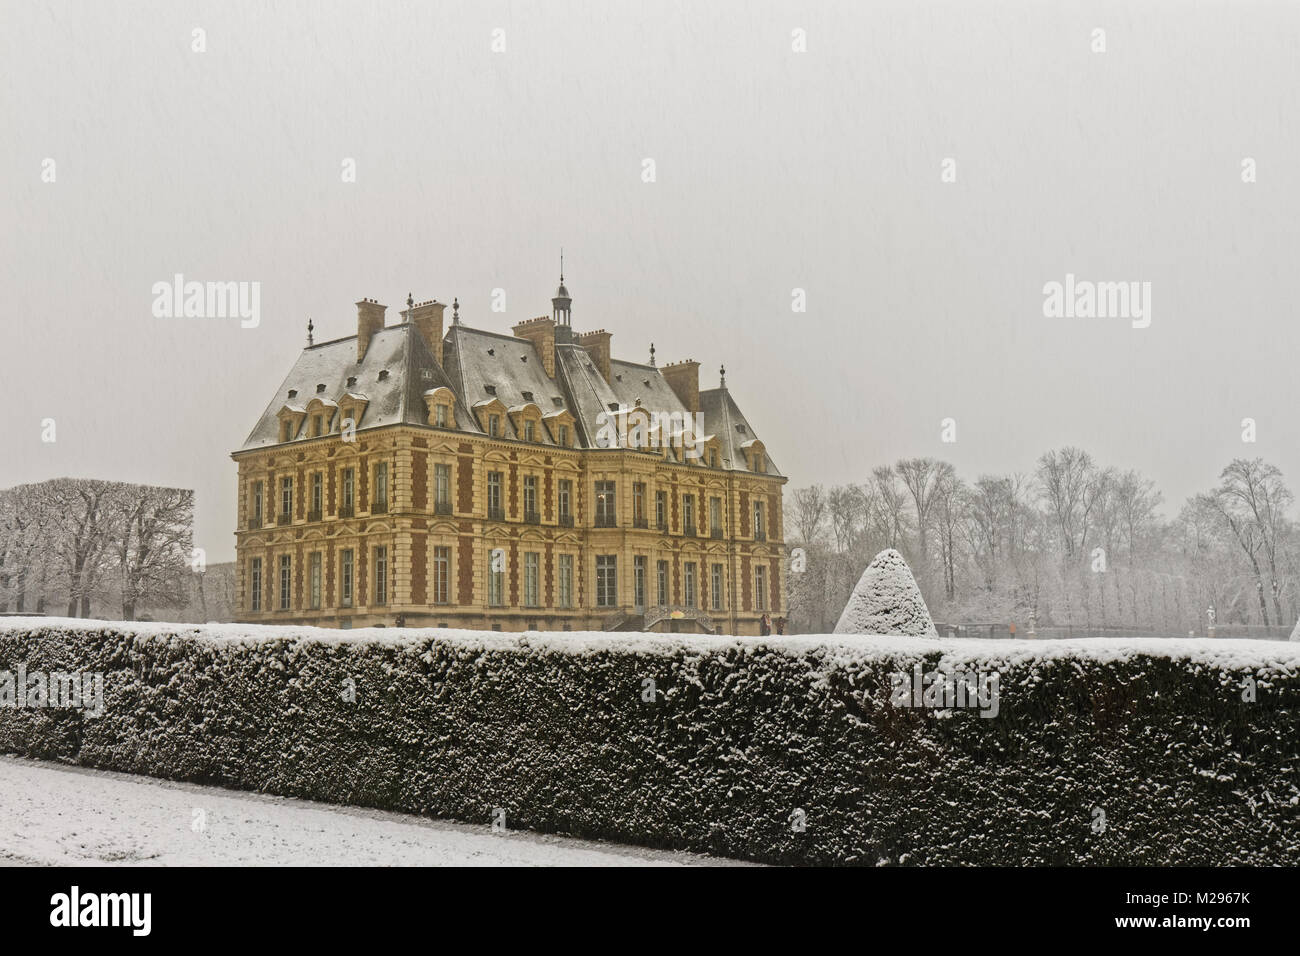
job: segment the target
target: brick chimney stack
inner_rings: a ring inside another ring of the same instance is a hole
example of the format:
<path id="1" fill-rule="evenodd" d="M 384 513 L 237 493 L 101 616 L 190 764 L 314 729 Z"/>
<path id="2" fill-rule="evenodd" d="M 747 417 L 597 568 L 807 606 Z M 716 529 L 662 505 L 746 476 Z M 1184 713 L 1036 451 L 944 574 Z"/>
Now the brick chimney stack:
<path id="1" fill-rule="evenodd" d="M 523 321 L 513 326 L 514 335 L 530 341 L 540 356 L 546 373 L 550 378 L 555 378 L 555 360 L 556 322 L 552 317 L 543 316 Z"/>
<path id="2" fill-rule="evenodd" d="M 443 347 L 444 313 L 446 305 L 435 300 L 411 304 L 408 296 L 408 309 L 401 313 L 404 320 L 417 328 L 436 360 L 441 366 L 443 357 L 442 351 Z"/>
<path id="3" fill-rule="evenodd" d="M 385 320 L 386 306 L 379 304 L 376 300 L 367 298 L 357 302 L 358 316 L 357 351 L 357 362 L 362 361 L 368 349 L 371 337 L 385 327 Z"/>
<path id="4" fill-rule="evenodd" d="M 611 382 L 611 342 L 612 334 L 602 329 L 596 331 L 584 333 L 577 336 L 578 343 L 588 351 L 595 365 L 605 379 L 607 383 Z"/>
<path id="5" fill-rule="evenodd" d="M 671 388 L 691 413 L 700 412 L 699 391 L 699 363 L 690 359 L 666 365 L 660 369 L 661 373 Z"/>

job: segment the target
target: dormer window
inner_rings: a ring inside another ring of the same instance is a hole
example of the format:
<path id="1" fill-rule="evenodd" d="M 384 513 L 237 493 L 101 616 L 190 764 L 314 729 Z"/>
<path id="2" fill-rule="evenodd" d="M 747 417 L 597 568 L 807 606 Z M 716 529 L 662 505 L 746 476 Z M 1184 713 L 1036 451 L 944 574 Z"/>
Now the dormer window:
<path id="1" fill-rule="evenodd" d="M 524 391 L 521 393 L 524 400 L 530 402 L 534 400 L 534 397 L 532 391 Z"/>
<path id="2" fill-rule="evenodd" d="M 496 386 L 490 384 L 484 386 L 485 390 L 487 394 L 495 396 L 497 393 Z"/>
<path id="3" fill-rule="evenodd" d="M 559 444 L 565 447 L 569 447 L 569 427 L 566 425 L 560 425 L 558 429 L 559 433 Z"/>
<path id="4" fill-rule="evenodd" d="M 380 371 L 378 375 L 378 380 L 383 381 L 389 377 L 389 373 L 387 369 Z"/>
<path id="5" fill-rule="evenodd" d="M 290 422 L 286 420 L 281 422 L 280 433 L 280 442 L 284 443 L 289 442 L 292 438 L 292 426 Z"/>
<path id="6" fill-rule="evenodd" d="M 529 442 L 535 441 L 535 426 L 533 421 L 530 420 L 525 422 L 524 433 L 525 440 Z"/>
<path id="7" fill-rule="evenodd" d="M 489 437 L 499 437 L 500 433 L 500 416 L 496 415 L 489 415 Z"/>
<path id="8" fill-rule="evenodd" d="M 447 417 L 448 407 L 445 403 L 440 403 L 435 406 L 435 426 L 443 428 L 447 427 L 448 415 Z"/>

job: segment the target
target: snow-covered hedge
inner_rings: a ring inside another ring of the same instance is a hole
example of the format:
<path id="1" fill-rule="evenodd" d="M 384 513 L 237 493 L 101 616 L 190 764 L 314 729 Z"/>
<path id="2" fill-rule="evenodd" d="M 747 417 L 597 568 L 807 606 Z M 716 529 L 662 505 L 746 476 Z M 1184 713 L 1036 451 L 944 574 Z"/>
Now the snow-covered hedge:
<path id="1" fill-rule="evenodd" d="M 628 635 L 323 630 L 242 626 L 208 627 L 13 619 L 0 622 L 0 672 L 103 671 L 105 713 L 93 718 L 73 709 L 0 707 L 0 750 L 136 773 L 492 824 L 495 808 L 505 810 L 505 825 L 783 863 L 853 864 L 1300 864 L 1300 760 L 1297 756 L 1300 648 L 1288 642 L 1133 639 L 1048 642 L 881 638 L 719 638 Z M 983 710 L 911 708 L 913 667 L 966 672 L 965 681 L 986 692 Z"/>

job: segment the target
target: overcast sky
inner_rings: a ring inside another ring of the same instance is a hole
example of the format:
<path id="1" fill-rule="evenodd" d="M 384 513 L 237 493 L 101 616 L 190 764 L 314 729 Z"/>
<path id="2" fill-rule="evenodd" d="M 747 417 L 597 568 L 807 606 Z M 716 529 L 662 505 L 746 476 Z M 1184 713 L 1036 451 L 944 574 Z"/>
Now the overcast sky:
<path id="1" fill-rule="evenodd" d="M 725 361 L 729 387 L 793 486 L 862 480 L 874 465 L 917 454 L 948 458 L 963 475 L 1030 470 L 1046 448 L 1078 443 L 1104 463 L 1140 469 L 1156 480 L 1173 510 L 1238 455 L 1267 457 L 1300 486 L 1295 296 L 1300 168 L 1300 5 L 1293 3 L 719 3 L 24 3 L 4 2 L 0 19 L 0 270 L 4 291 L 0 486 L 67 474 L 193 487 L 198 494 L 197 541 L 212 562 L 233 557 L 236 469 L 228 454 L 241 444 L 303 346 L 309 315 L 321 340 L 355 333 L 355 300 L 374 296 L 397 313 L 406 297 L 460 299 L 466 323 L 495 330 L 549 311 L 562 244 L 577 329 L 608 328 L 618 358 L 698 359 L 705 388 Z M 261 282 L 261 326 L 250 330 L 231 319 L 154 318 L 151 287 L 179 272 L 191 279 Z M 1150 327 L 1119 318 L 1045 318 L 1043 285 L 1071 274 L 1086 280 L 1151 282 Z M 1258 420 L 1258 443 L 1241 442 L 1242 418 Z M 940 420 L 956 419 L 957 442 L 941 443 Z M 506 289 L 506 313 L 490 311 L 492 289 Z M 44 418 L 56 419 L 57 442 L 42 443 Z M 807 311 L 792 311 L 793 289 L 806 289 Z M 342 182 L 343 159 L 356 160 L 356 182 Z M 942 182 L 944 159 L 955 159 L 956 182 Z M 1241 181 L 1246 157 L 1255 160 L 1256 183 Z M 195 28 L 206 30 L 206 52 L 193 52 Z M 794 52 L 793 30 L 806 30 L 806 52 Z M 656 182 L 643 182 L 644 159 L 654 159 Z"/>

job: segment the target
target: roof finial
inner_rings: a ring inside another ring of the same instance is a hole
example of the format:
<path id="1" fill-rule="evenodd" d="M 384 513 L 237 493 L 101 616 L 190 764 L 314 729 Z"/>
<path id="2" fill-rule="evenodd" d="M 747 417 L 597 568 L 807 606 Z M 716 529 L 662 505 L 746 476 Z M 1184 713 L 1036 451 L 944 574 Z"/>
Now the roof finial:
<path id="1" fill-rule="evenodd" d="M 656 364 L 655 357 L 655 353 L 656 351 L 653 342 L 650 345 L 650 356 L 649 365 L 654 368 Z"/>
<path id="2" fill-rule="evenodd" d="M 453 307 L 453 324 L 458 326 L 460 323 L 458 298 L 454 298 Z"/>
<path id="3" fill-rule="evenodd" d="M 561 246 L 560 255 L 560 281 L 562 285 L 564 281 L 563 270 L 563 249 Z"/>
<path id="4" fill-rule="evenodd" d="M 720 388 L 726 388 L 725 376 L 726 372 L 725 365 L 720 366 Z"/>
<path id="5" fill-rule="evenodd" d="M 409 310 L 414 306 L 412 293 L 408 292 L 407 305 Z"/>
<path id="6" fill-rule="evenodd" d="M 307 328 L 308 333 L 307 340 L 308 347 L 311 347 L 314 343 L 313 330 L 314 332 L 314 326 L 312 321 L 309 316 Z"/>

